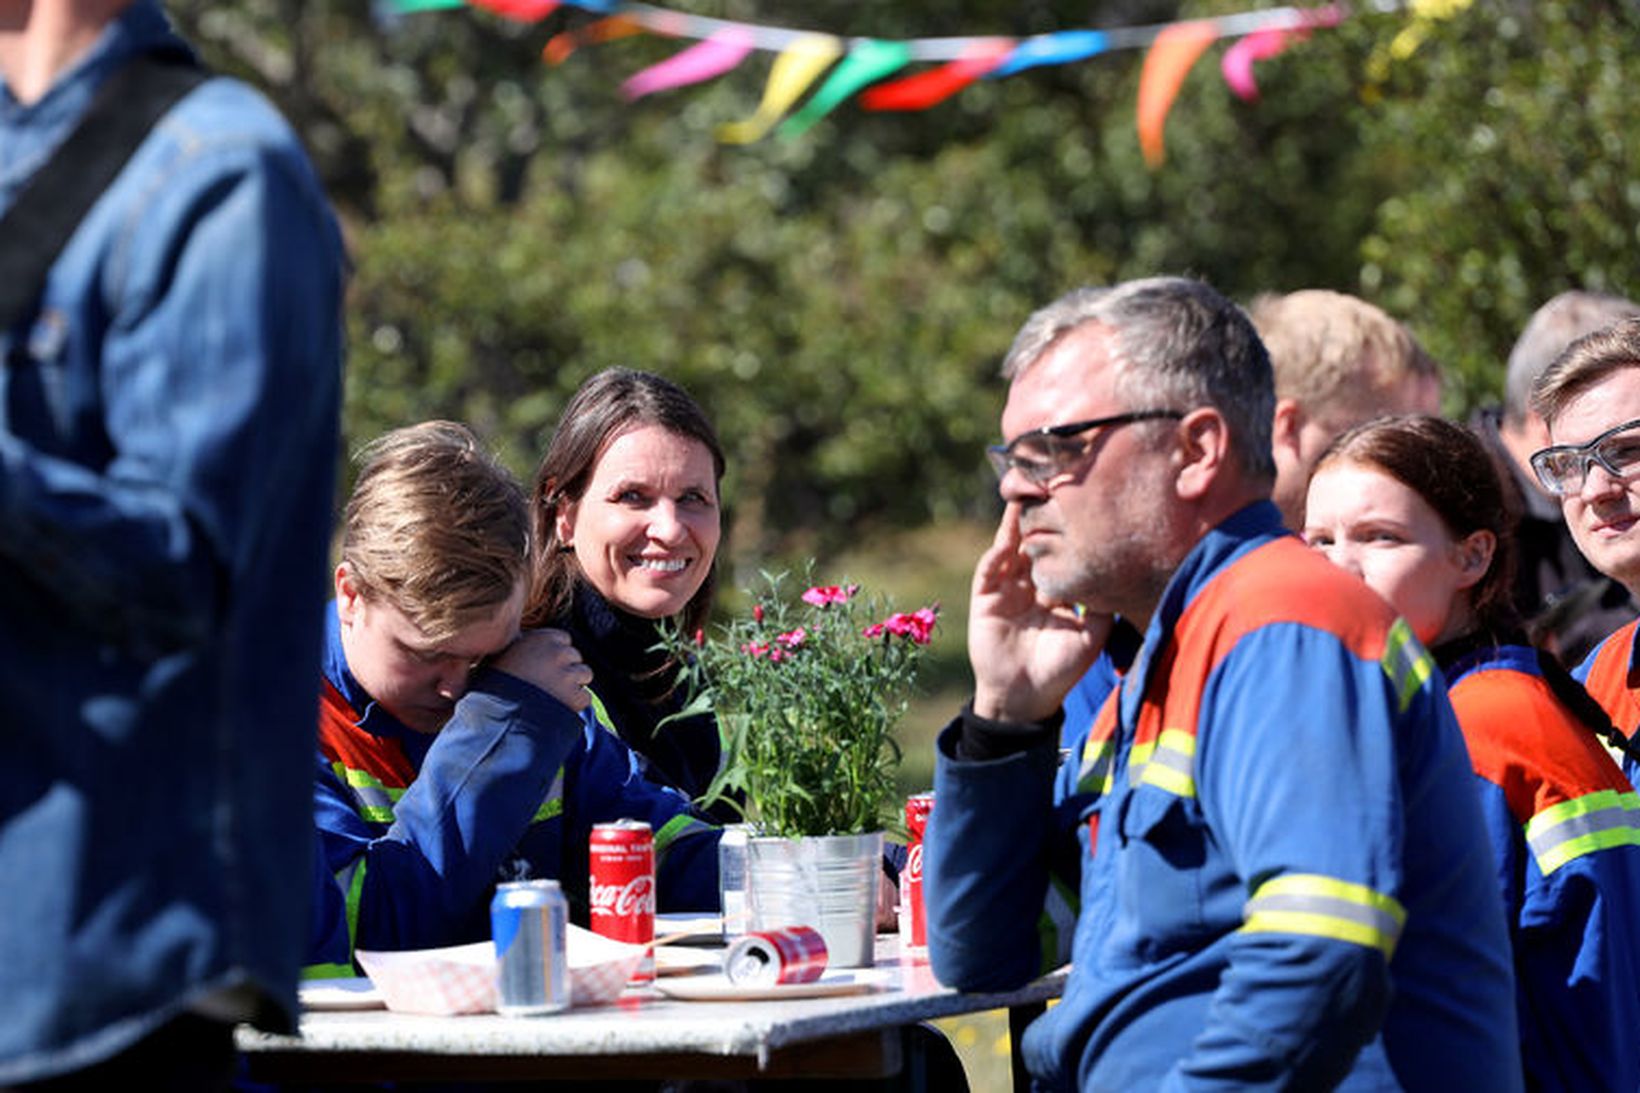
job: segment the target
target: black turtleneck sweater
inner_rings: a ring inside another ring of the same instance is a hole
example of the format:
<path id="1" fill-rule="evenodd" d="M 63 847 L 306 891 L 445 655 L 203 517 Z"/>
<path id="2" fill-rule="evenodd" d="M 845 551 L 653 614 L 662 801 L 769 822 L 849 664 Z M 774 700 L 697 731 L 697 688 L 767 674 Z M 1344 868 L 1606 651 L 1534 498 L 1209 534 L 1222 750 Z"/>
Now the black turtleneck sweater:
<path id="1" fill-rule="evenodd" d="M 685 694 L 674 687 L 677 672 L 662 652 L 653 649 L 659 640 L 657 622 L 621 611 L 584 581 L 577 583 L 569 616 L 557 619 L 551 624 L 568 632 L 593 674 L 592 689 L 604 705 L 624 742 L 639 756 L 645 775 L 656 783 L 674 786 L 694 800 L 703 794 L 718 769 L 721 747 L 716 721 L 709 713 L 659 727 L 660 720 L 682 708 Z M 708 812 L 722 823 L 740 819 L 733 809 L 721 803 Z"/>

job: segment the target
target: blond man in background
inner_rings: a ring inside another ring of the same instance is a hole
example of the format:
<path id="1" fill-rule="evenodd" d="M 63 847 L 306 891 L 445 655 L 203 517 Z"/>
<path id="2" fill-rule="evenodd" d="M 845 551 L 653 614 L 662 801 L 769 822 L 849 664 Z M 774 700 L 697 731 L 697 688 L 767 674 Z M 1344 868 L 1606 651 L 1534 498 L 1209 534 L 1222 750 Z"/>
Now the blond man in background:
<path id="1" fill-rule="evenodd" d="M 1441 377 L 1437 366 L 1408 328 L 1365 300 L 1329 290 L 1309 289 L 1281 295 L 1265 294 L 1253 299 L 1248 312 L 1271 357 L 1276 396 L 1271 438 L 1277 473 L 1273 496 L 1290 530 L 1303 527 L 1305 495 L 1312 466 L 1334 438 L 1353 426 L 1379 416 L 1403 413 L 1440 413 Z"/>

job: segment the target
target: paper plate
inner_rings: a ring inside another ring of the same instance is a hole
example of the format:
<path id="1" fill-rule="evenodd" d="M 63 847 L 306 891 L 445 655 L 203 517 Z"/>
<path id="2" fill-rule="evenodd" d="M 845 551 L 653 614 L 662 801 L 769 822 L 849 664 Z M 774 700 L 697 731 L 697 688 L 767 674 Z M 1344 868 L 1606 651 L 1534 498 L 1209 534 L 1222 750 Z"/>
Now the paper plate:
<path id="1" fill-rule="evenodd" d="M 695 912 L 669 912 L 655 914 L 655 937 L 661 938 L 673 935 L 683 935 L 672 939 L 668 944 L 722 944 L 722 919 L 720 915 Z"/>
<path id="2" fill-rule="evenodd" d="M 313 1010 L 355 1010 L 381 1008 L 385 1007 L 385 1001 L 380 992 L 368 978 L 363 976 L 309 980 L 299 984 L 299 1001 L 302 1008 Z"/>
<path id="3" fill-rule="evenodd" d="M 699 975 L 657 979 L 655 986 L 661 993 L 676 999 L 694 1001 L 731 1001 L 797 999 L 845 995 L 870 992 L 884 986 L 892 972 L 886 969 L 830 970 L 813 982 L 759 986 L 731 983 L 723 974 Z"/>
<path id="4" fill-rule="evenodd" d="M 696 947 L 677 947 L 668 945 L 654 949 L 657 976 L 699 975 L 705 973 L 714 973 L 721 970 L 722 951 Z"/>

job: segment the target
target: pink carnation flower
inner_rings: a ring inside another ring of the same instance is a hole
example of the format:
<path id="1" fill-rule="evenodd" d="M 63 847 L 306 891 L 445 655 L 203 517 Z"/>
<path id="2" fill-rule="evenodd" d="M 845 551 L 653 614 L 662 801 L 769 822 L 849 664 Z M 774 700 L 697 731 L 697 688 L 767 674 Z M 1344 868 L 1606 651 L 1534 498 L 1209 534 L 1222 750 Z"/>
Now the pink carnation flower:
<path id="1" fill-rule="evenodd" d="M 870 624 L 862 630 L 862 635 L 869 639 L 873 639 L 883 634 L 885 630 L 885 625 L 881 622 Z"/>
<path id="2" fill-rule="evenodd" d="M 840 586 L 813 586 L 803 593 L 801 599 L 808 604 L 821 607 L 835 603 L 846 603 L 858 590 L 858 585 Z"/>
<path id="3" fill-rule="evenodd" d="M 805 628 L 800 627 L 791 631 L 778 635 L 775 640 L 790 649 L 795 649 L 805 643 L 807 636 Z"/>
<path id="4" fill-rule="evenodd" d="M 770 647 L 767 643 L 755 642 L 749 642 L 741 645 L 741 651 L 755 659 L 761 657 L 770 652 Z"/>
<path id="5" fill-rule="evenodd" d="M 916 645 L 927 645 L 932 639 L 932 630 L 937 619 L 936 611 L 932 608 L 924 608 L 912 613 L 894 613 L 880 625 L 892 634 L 910 638 Z"/>

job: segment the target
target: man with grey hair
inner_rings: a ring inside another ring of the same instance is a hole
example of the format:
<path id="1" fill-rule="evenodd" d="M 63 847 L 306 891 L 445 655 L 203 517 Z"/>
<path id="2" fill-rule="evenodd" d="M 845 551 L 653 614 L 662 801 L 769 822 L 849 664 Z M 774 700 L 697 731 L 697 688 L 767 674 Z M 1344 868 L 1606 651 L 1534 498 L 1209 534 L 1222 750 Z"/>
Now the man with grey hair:
<path id="1" fill-rule="evenodd" d="M 1503 403 L 1478 410 L 1470 424 L 1491 450 L 1504 475 L 1509 498 L 1516 511 L 1517 564 L 1513 598 L 1534 642 L 1553 651 L 1567 663 L 1576 665 L 1607 634 L 1636 614 L 1636 603 L 1622 585 L 1601 575 L 1581 554 L 1568 533 L 1555 498 L 1543 491 L 1531 472 L 1531 453 L 1550 445 L 1548 426 L 1530 402 L 1533 387 L 1558 355 L 1575 340 L 1621 319 L 1640 315 L 1640 304 L 1616 295 L 1572 289 L 1554 296 L 1533 314 L 1509 353 Z"/>
<path id="2" fill-rule="evenodd" d="M 1001 425 L 1008 442 L 990 449 L 1006 507 L 994 543 L 975 569 L 968 634 L 975 697 L 938 740 L 934 809 L 925 851 L 930 957 L 940 981 L 968 991 L 1013 987 L 1069 956 L 1074 963 L 1063 1001 L 1029 1028 L 1021 1047 L 1039 1088 L 1149 1089 L 1197 1084 L 1394 1089 L 1404 1084 L 1509 1090 L 1521 1088 L 1508 941 L 1490 869 L 1466 751 L 1429 656 L 1378 596 L 1287 534 L 1270 496 L 1273 387 L 1267 354 L 1245 314 L 1205 284 L 1176 277 L 1070 293 L 1026 322 L 1003 366 L 1010 385 Z M 1117 612 L 1146 631 L 1134 665 L 1062 764 L 1057 746 L 1061 699 L 1101 650 Z"/>

